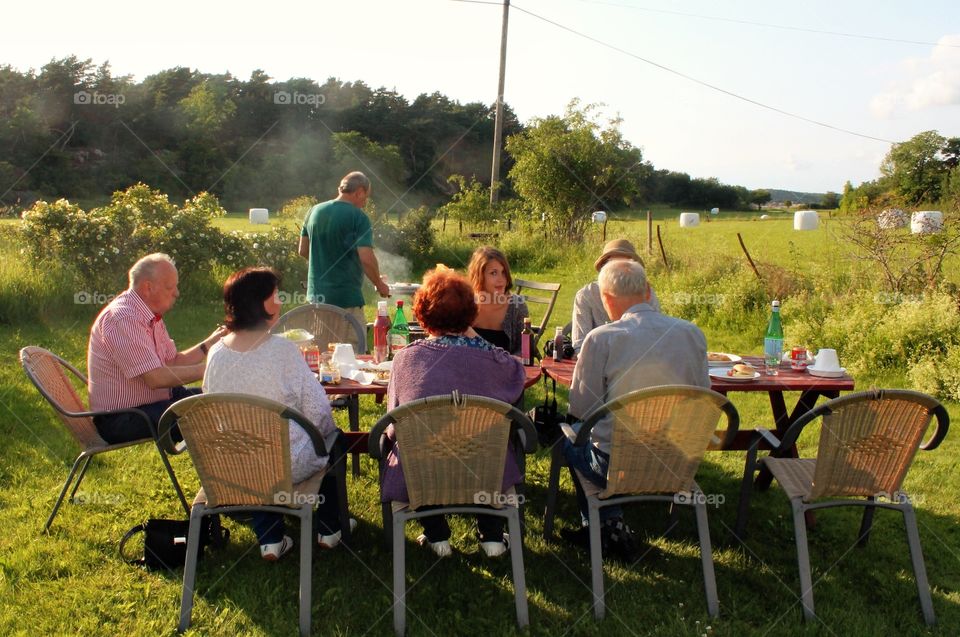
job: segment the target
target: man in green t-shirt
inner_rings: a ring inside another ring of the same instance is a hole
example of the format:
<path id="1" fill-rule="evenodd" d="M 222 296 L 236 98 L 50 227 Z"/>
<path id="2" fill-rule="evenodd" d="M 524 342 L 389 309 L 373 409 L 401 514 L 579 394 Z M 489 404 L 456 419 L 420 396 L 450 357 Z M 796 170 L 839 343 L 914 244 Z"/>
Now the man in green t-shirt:
<path id="1" fill-rule="evenodd" d="M 374 253 L 370 220 L 363 212 L 371 191 L 370 180 L 361 172 L 351 172 L 340 181 L 338 198 L 314 206 L 305 217 L 299 243 L 299 254 L 309 260 L 307 288 L 308 302 L 324 303 L 347 309 L 364 325 L 363 305 L 364 301 L 361 290 L 364 274 L 373 284 L 381 297 L 389 297 L 389 286 L 381 279 L 378 261 Z"/>

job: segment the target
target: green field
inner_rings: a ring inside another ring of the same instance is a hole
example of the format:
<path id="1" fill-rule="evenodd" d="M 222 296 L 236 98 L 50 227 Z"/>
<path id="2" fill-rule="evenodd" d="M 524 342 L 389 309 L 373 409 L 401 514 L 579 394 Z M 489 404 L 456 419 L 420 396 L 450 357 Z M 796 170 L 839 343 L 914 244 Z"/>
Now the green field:
<path id="1" fill-rule="evenodd" d="M 528 462 L 525 555 L 532 635 L 957 635 L 960 622 L 960 515 L 957 435 L 951 434 L 938 450 L 919 454 L 905 486 L 915 500 L 938 626 L 928 630 L 922 622 L 901 519 L 893 512 L 879 511 L 868 548 L 855 547 L 859 510 L 821 511 L 810 541 L 818 621 L 802 623 L 791 517 L 786 497 L 777 486 L 752 500 L 750 535 L 745 545 L 730 542 L 744 453 L 709 453 L 697 478 L 704 492 L 723 496 L 724 503 L 709 511 L 722 616 L 707 617 L 692 513 L 682 516 L 680 528 L 665 538 L 666 508 L 652 505 L 628 507 L 627 518 L 650 545 L 637 565 L 605 564 L 608 617 L 598 625 L 591 613 L 588 556 L 564 544 L 542 539 L 542 514 L 550 456 L 542 450 Z M 17 351 L 28 344 L 46 347 L 83 367 L 88 329 L 100 307 L 74 304 L 74 295 L 83 289 L 62 273 L 27 264 L 10 238 L 0 234 L 0 301 L 6 321 L 0 321 L 0 404 L 5 415 L 0 424 L 6 443 L 0 452 L 0 519 L 6 531 L 0 538 L 0 634 L 173 635 L 178 617 L 181 573 L 161 574 L 123 563 L 116 544 L 127 529 L 149 517 L 178 517 L 177 504 L 155 451 L 145 447 L 129 448 L 95 460 L 80 490 L 84 502 L 64 505 L 49 535 L 40 531 L 76 453 L 75 444 L 18 367 Z M 675 210 L 655 210 L 668 263 L 662 263 L 656 243 L 648 256 L 645 214 L 620 214 L 606 225 L 607 239 L 626 235 L 641 249 L 665 311 L 698 321 L 712 350 L 759 354 L 767 313 L 767 290 L 785 290 L 795 298 L 825 297 L 843 313 L 856 290 L 876 290 L 877 276 L 871 266 L 853 257 L 840 231 L 844 222 L 823 213 L 819 231 L 794 232 L 790 214 L 772 212 L 763 222 L 756 212 L 726 213 L 689 231 L 678 226 Z M 407 525 L 408 635 L 516 634 L 509 561 L 483 558 L 469 522 L 453 523 L 455 557 L 439 562 L 413 542 L 420 529 Z M 391 554 L 383 544 L 375 465 L 365 458 L 362 477 L 348 481 L 351 513 L 361 522 L 350 549 L 313 554 L 313 629 L 317 635 L 378 635 L 391 633 Z M 252 531 L 229 520 L 233 540 L 223 553 L 210 553 L 200 566 L 191 635 L 291 635 L 297 627 L 297 559 L 292 555 L 274 566 L 260 561 Z M 592 264 L 603 243 L 600 226 L 592 227 L 581 246 L 552 246 L 533 225 L 517 229 L 471 228 L 466 231 L 500 232 L 495 241 L 510 255 L 515 277 L 563 283 L 552 324 L 569 322 L 574 292 L 595 276 Z M 226 271 L 218 267 L 191 280 L 166 323 L 181 348 L 197 342 L 223 317 L 216 291 Z M 461 269 L 476 242 L 459 236 L 450 222 L 429 257 Z M 770 425 L 765 395 L 731 394 L 745 426 Z M 907 373 L 888 369 L 857 372 L 857 388 L 912 386 Z M 564 473 L 558 523 L 568 529 L 578 520 L 572 486 Z M 175 470 L 188 493 L 199 485 L 188 456 L 173 459 Z M 739 232 L 765 281 L 759 291 L 736 238 Z M 241 212 L 215 222 L 227 230 L 254 231 Z M 362 424 L 368 428 L 382 413 L 381 405 L 362 399 Z M 397 261 L 392 280 L 416 280 L 422 273 Z M 783 309 L 788 346 L 800 320 Z M 817 438 L 812 427 L 802 439 L 801 454 L 811 455 Z M 542 383 L 526 393 L 528 408 L 544 398 Z M 945 279 L 957 282 L 960 263 L 948 261 Z M 956 403 L 946 404 L 952 418 L 960 417 Z M 833 343 L 814 339 L 808 347 L 829 347 Z"/>

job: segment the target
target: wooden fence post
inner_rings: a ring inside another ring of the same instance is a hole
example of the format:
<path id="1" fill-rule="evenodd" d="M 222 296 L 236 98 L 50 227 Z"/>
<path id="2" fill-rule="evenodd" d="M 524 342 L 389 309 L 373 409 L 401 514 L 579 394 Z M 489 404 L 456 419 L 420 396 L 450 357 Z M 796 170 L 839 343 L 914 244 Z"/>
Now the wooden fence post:
<path id="1" fill-rule="evenodd" d="M 653 254 L 653 220 L 651 211 L 647 209 L 646 213 L 647 219 L 647 250 L 648 254 Z"/>

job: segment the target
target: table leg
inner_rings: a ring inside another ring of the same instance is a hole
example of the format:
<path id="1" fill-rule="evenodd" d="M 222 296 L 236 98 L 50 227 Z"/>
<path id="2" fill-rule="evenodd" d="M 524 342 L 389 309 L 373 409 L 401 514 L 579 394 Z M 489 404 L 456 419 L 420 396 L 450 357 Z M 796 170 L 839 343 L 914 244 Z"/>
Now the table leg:
<path id="1" fill-rule="evenodd" d="M 353 394 L 348 397 L 347 406 L 349 425 L 350 432 L 359 432 L 359 395 Z M 360 476 L 360 454 L 357 450 L 352 452 L 352 472 L 354 477 Z"/>
<path id="2" fill-rule="evenodd" d="M 807 390 L 802 392 L 791 413 L 787 415 L 785 403 L 782 392 L 769 392 L 770 401 L 775 421 L 775 429 L 777 437 L 782 440 L 792 424 L 802 415 L 814 407 L 821 396 L 832 398 L 838 396 L 840 392 L 832 391 Z M 755 484 L 758 489 L 763 490 L 768 489 L 772 481 L 772 475 L 767 468 L 761 465 Z M 814 512 L 809 510 L 804 512 L 807 528 L 813 528 L 816 524 L 816 517 Z M 798 451 L 795 444 L 790 449 L 785 451 L 782 455 L 794 458 L 798 457 Z"/>

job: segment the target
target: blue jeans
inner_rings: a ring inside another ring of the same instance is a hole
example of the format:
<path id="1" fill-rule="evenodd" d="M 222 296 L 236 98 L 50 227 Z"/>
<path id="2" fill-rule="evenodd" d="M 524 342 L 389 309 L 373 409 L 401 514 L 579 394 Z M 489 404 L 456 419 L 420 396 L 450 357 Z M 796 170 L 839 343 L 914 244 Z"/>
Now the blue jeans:
<path id="1" fill-rule="evenodd" d="M 149 427 L 143 420 L 134 414 L 125 413 L 113 415 L 94 417 L 94 424 L 99 434 L 106 442 L 113 444 L 153 437 Z M 171 388 L 171 398 L 135 407 L 144 412 L 150 419 L 155 428 L 162 415 L 168 407 L 181 399 L 202 393 L 200 388 L 186 388 L 182 386 Z M 179 442 L 183 439 L 178 427 L 174 426 L 171 430 L 171 437 L 174 442 Z"/>
<path id="2" fill-rule="evenodd" d="M 587 499 L 576 471 L 578 471 L 591 482 L 601 488 L 605 488 L 607 483 L 607 472 L 609 464 L 609 455 L 601 451 L 591 443 L 581 446 L 575 446 L 568 438 L 564 438 L 564 455 L 570 470 L 572 480 L 575 487 L 582 525 L 587 526 L 589 522 Z M 614 518 L 623 518 L 622 508 L 618 505 L 601 508 L 599 512 L 601 522 Z"/>

